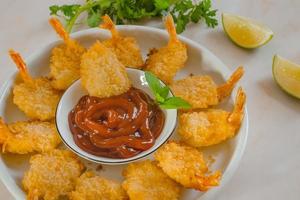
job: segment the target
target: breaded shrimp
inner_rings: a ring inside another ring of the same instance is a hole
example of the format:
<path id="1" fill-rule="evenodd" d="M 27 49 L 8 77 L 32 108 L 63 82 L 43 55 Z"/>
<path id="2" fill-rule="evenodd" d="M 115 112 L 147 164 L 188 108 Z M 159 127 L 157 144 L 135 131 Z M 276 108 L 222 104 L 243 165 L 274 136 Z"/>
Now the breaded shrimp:
<path id="1" fill-rule="evenodd" d="M 182 98 L 191 104 L 194 109 L 201 108 L 206 108 L 216 105 L 220 102 L 225 98 L 230 95 L 234 87 L 243 75 L 244 71 L 243 67 L 238 67 L 228 80 L 227 82 L 222 85 L 218 86 L 215 84 L 211 77 L 206 75 L 202 75 L 190 76 L 181 80 L 174 81 L 170 86 L 172 91 L 174 95 Z"/>
<path id="2" fill-rule="evenodd" d="M 127 200 L 128 198 L 127 194 L 126 193 L 119 183 L 109 180 L 99 176 L 96 176 L 93 172 L 89 171 L 83 174 L 77 179 L 76 184 L 75 190 L 70 193 L 69 196 L 70 200 Z"/>
<path id="3" fill-rule="evenodd" d="M 2 151 L 7 152 L 20 154 L 24 154 L 34 152 L 46 152 L 55 149 L 61 141 L 56 129 L 54 123 L 47 122 L 33 121 L 29 121 L 17 122 L 6 125 L 0 117 L 0 144 L 2 144 Z"/>
<path id="4" fill-rule="evenodd" d="M 75 80 L 79 79 L 80 75 L 80 69 L 81 55 L 85 52 L 85 48 L 75 41 L 76 40 L 71 39 L 69 35 L 64 29 L 60 22 L 55 18 L 50 18 L 49 22 L 55 30 L 60 37 L 64 40 L 64 44 L 62 44 L 54 48 L 51 53 L 50 64 L 50 71 L 51 83 L 54 88 L 60 90 L 64 90 L 68 88 Z"/>
<path id="5" fill-rule="evenodd" d="M 140 162 L 132 163 L 127 166 L 123 172 L 124 177 L 125 175 L 125 180 L 122 185 L 128 194 L 131 200 L 178 200 L 181 192 L 181 186 L 170 178 L 163 172 L 161 168 L 159 168 L 155 162 L 148 160 Z"/>
<path id="6" fill-rule="evenodd" d="M 32 156 L 30 160 L 30 168 L 25 174 L 23 178 L 22 183 L 24 188 L 27 193 L 27 199 L 30 200 L 44 199 L 45 200 L 54 200 L 59 199 L 59 196 L 66 195 L 70 192 L 75 188 L 76 180 L 80 175 L 84 167 L 83 165 L 75 155 L 69 151 L 65 150 L 61 150 L 55 149 L 55 150 L 45 153 Z"/>
<path id="7" fill-rule="evenodd" d="M 115 25 L 114 24 L 108 15 L 106 15 L 102 17 L 104 23 L 99 27 L 102 28 L 109 30 L 111 32 L 112 38 L 104 41 L 102 43 L 107 47 L 111 49 L 116 55 L 119 61 L 126 67 L 135 68 L 140 69 L 144 63 L 142 57 L 140 48 L 137 43 L 136 39 L 132 37 L 128 37 L 122 36 L 120 34 L 116 29 Z"/>
<path id="8" fill-rule="evenodd" d="M 179 125 L 178 132 L 184 142 L 192 146 L 197 147 L 208 146 L 220 143 L 221 142 L 234 136 L 237 132 L 239 128 L 243 118 L 244 114 L 244 107 L 246 96 L 242 89 L 243 88 L 239 88 L 238 93 L 236 98 L 236 102 L 233 110 L 231 113 L 223 110 L 217 109 L 210 109 L 207 111 L 194 112 L 186 113 L 181 114 L 179 118 Z"/>
<path id="9" fill-rule="evenodd" d="M 42 78 L 32 78 L 27 71 L 26 64 L 18 53 L 10 49 L 9 53 L 13 61 L 14 61 L 20 72 L 23 82 L 15 85 L 13 89 L 13 101 L 19 108 L 21 110 L 29 117 L 35 119 L 44 120 L 48 120 L 54 118 L 57 105 L 59 100 L 61 96 L 61 92 L 54 89 L 51 85 L 50 81 L 46 78 L 40 77 Z"/>
<path id="10" fill-rule="evenodd" d="M 170 37 L 168 45 L 156 50 L 157 49 L 152 49 L 149 54 L 145 64 L 145 69 L 151 72 L 157 76 L 163 81 L 168 84 L 172 83 L 173 78 L 180 69 L 183 68 L 185 63 L 187 59 L 187 50 L 186 45 L 177 38 L 176 31 L 173 20 L 171 15 L 167 15 L 165 25 Z"/>
<path id="11" fill-rule="evenodd" d="M 83 86 L 88 92 L 92 96 L 96 96 L 101 98 L 119 95 L 126 92 L 131 87 L 131 83 L 127 75 L 126 70 L 123 64 L 119 61 L 114 53 L 108 48 L 98 41 L 82 56 L 80 73 L 81 75 L 81 82 Z"/>
<path id="12" fill-rule="evenodd" d="M 169 142 L 163 146 L 153 155 L 158 162 L 158 164 L 167 175 L 185 187 L 190 188 L 197 189 L 195 190 L 205 191 L 209 189 L 214 186 L 218 186 L 221 178 L 221 172 L 217 171 L 212 174 L 208 174 L 209 171 L 206 163 L 203 157 L 203 154 L 195 148 L 184 145 L 179 143 L 173 142 Z"/>

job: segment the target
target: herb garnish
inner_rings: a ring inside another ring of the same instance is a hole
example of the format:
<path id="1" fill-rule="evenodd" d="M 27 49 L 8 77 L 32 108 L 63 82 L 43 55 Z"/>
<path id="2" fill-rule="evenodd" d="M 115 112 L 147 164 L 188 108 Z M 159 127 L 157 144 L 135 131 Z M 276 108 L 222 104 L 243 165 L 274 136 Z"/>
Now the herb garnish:
<path id="1" fill-rule="evenodd" d="M 100 17 L 106 14 L 112 18 L 116 24 L 127 24 L 144 18 L 159 17 L 167 13 L 171 13 L 176 24 L 177 33 L 180 33 L 184 31 L 186 26 L 189 22 L 197 23 L 203 18 L 208 27 L 215 27 L 218 23 L 216 16 L 216 10 L 211 8 L 211 0 L 206 0 L 198 1 L 198 3 L 193 3 L 193 0 L 87 0 L 85 4 L 81 5 L 77 4 L 63 5 L 53 5 L 49 7 L 51 15 L 55 15 L 64 18 L 66 23 L 66 30 L 70 33 L 74 25 L 80 14 L 87 12 L 86 24 L 91 27 L 95 27 L 99 25 L 101 21 Z"/>
<path id="2" fill-rule="evenodd" d="M 164 86 L 161 82 L 156 76 L 149 72 L 145 72 L 145 77 L 147 82 L 155 97 L 156 102 L 158 103 L 161 108 L 168 109 L 186 109 L 191 108 L 191 105 L 189 103 L 182 99 L 183 98 L 172 96 L 174 97 L 168 97 L 169 95 L 170 89 L 168 86 Z"/>

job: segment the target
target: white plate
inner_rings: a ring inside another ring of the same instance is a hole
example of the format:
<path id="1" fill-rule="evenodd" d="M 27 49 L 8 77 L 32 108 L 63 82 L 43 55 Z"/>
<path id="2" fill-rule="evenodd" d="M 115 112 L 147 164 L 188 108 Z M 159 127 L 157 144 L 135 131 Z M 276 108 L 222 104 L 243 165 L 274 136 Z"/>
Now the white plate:
<path id="1" fill-rule="evenodd" d="M 220 186 L 212 189 L 205 193 L 194 191 L 196 190 L 185 190 L 181 199 L 186 199 L 190 200 L 194 199 L 205 200 L 212 199 L 218 190 L 228 181 L 235 171 L 242 156 L 246 143 L 248 131 L 248 116 L 246 110 L 244 119 L 238 135 L 232 139 L 218 145 L 203 149 L 206 156 L 212 155 L 216 160 L 213 165 L 213 169 L 221 169 L 223 172 L 223 178 Z M 176 78 L 182 78 L 190 74 L 207 74 L 212 76 L 216 83 L 221 83 L 229 77 L 231 73 L 228 69 L 219 59 L 203 46 L 184 37 L 179 38 L 187 45 L 188 51 L 188 60 L 185 67 L 177 74 Z M 2 154 L 0 161 L 0 175 L 1 179 L 8 189 L 17 200 L 25 199 L 25 194 L 22 189 L 21 182 L 24 172 L 29 166 L 29 155 L 22 155 Z M 127 26 L 118 26 L 118 29 L 125 35 L 133 36 L 137 39 L 140 46 L 145 57 L 150 48 L 164 46 L 168 40 L 168 34 L 163 30 L 141 26 Z M 12 102 L 12 94 L 11 89 L 15 79 L 16 73 L 0 88 L 0 116 L 4 117 L 4 121 L 11 122 L 26 119 L 24 115 Z M 46 75 L 49 71 L 49 60 L 51 49 L 61 41 L 51 43 L 35 52 L 26 61 L 30 72 L 33 76 Z M 102 40 L 110 37 L 109 32 L 96 28 L 77 32 L 71 35 L 87 47 L 97 40 Z M 117 180 L 122 180 L 121 172 L 124 165 L 120 166 L 112 166 L 104 165 L 102 170 L 98 173 L 105 177 Z M 230 99 L 219 107 L 226 109 L 232 109 L 232 98 L 237 93 L 234 91 Z M 95 170 L 98 164 L 85 161 L 87 167 Z"/>

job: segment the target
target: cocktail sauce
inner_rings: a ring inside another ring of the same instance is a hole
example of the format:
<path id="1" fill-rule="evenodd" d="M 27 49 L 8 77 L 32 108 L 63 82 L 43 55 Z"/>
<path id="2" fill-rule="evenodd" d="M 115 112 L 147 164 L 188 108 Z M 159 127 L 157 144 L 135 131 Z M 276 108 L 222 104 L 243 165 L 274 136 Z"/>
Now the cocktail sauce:
<path id="1" fill-rule="evenodd" d="M 69 114 L 69 126 L 76 144 L 83 150 L 94 155 L 112 158 L 127 158 L 132 157 L 150 148 L 154 145 L 156 139 L 162 131 L 164 125 L 165 117 L 163 112 L 157 104 L 146 93 L 139 89 L 133 88 L 121 95 L 107 98 L 100 98 L 86 95 L 81 98 L 76 106 Z"/>

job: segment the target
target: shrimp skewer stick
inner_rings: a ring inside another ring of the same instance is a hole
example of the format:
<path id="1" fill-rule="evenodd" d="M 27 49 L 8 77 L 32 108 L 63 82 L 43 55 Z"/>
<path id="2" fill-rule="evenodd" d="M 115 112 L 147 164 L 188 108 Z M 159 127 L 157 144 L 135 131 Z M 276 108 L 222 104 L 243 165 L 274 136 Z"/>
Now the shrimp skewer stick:
<path id="1" fill-rule="evenodd" d="M 235 106 L 232 112 L 228 112 L 223 110 L 217 109 L 210 109 L 207 111 L 184 113 L 180 115 L 179 120 L 179 127 L 178 132 L 184 142 L 194 147 L 200 147 L 214 145 L 222 142 L 232 137 L 236 134 L 240 127 L 244 114 L 244 105 L 246 100 L 246 96 L 242 88 L 239 88 L 236 98 Z"/>
<path id="2" fill-rule="evenodd" d="M 69 35 L 65 30 L 59 20 L 55 18 L 50 18 L 49 22 L 60 37 L 63 39 L 64 43 L 56 47 L 52 51 L 50 61 L 50 76 L 52 81 L 51 83 L 54 88 L 60 90 L 64 90 L 68 88 L 75 80 L 79 79 L 80 75 L 80 63 L 82 54 L 85 52 L 85 48 L 75 41 L 76 40 L 71 39 Z"/>
<path id="3" fill-rule="evenodd" d="M 220 86 L 216 85 L 210 76 L 202 75 L 190 76 L 186 78 L 179 80 L 173 82 L 170 86 L 174 95 L 182 98 L 191 104 L 193 109 L 203 108 L 207 108 L 211 106 L 214 106 L 218 104 L 228 96 L 230 95 L 232 91 L 236 84 L 244 74 L 244 70 L 243 67 L 238 67 L 228 80 L 227 82 Z"/>
<path id="4" fill-rule="evenodd" d="M 19 108 L 21 110 L 29 117 L 34 119 L 45 120 L 49 120 L 54 118 L 56 107 L 60 98 L 61 93 L 53 88 L 52 87 L 50 81 L 46 78 L 41 77 L 35 79 L 30 76 L 27 70 L 26 64 L 18 53 L 10 49 L 9 54 L 10 56 L 18 68 L 20 72 L 23 82 L 16 84 L 13 88 L 13 101 Z"/>
<path id="5" fill-rule="evenodd" d="M 61 141 L 56 129 L 54 123 L 46 122 L 34 121 L 30 121 L 16 122 L 7 125 L 0 117 L 0 144 L 2 144 L 2 152 L 7 152 L 20 154 L 24 154 L 34 152 L 46 152 L 55 149 Z"/>
<path id="6" fill-rule="evenodd" d="M 157 50 L 156 49 L 152 49 L 149 54 L 145 64 L 145 69 L 151 72 L 157 76 L 166 83 L 168 84 L 172 83 L 174 77 L 179 70 L 184 67 L 184 65 L 187 59 L 187 50 L 186 45 L 179 40 L 176 33 L 176 29 L 171 14 L 166 17 L 165 25 L 170 37 L 169 41 L 167 45 Z"/>
<path id="7" fill-rule="evenodd" d="M 111 49 L 116 55 L 119 61 L 126 67 L 128 67 L 140 69 L 143 65 L 143 61 L 140 48 L 137 43 L 136 39 L 132 37 L 126 37 L 121 35 L 117 30 L 114 23 L 113 22 L 108 15 L 106 15 L 102 17 L 104 23 L 100 25 L 100 28 L 106 29 L 110 31 L 112 36 L 111 39 L 110 39 L 103 41 L 103 44 L 107 47 Z"/>

